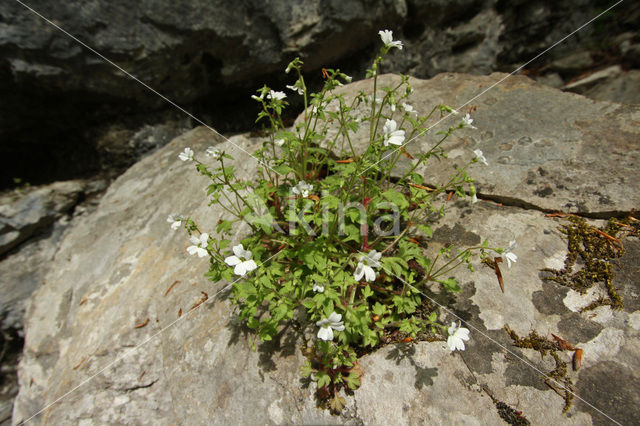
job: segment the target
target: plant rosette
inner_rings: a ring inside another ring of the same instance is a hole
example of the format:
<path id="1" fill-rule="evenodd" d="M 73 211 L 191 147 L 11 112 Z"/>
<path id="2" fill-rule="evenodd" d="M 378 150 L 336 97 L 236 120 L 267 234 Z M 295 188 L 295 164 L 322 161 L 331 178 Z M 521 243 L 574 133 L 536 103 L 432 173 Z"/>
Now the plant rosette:
<path id="1" fill-rule="evenodd" d="M 446 341 L 450 351 L 464 350 L 470 332 L 459 323 L 445 324 L 423 289 L 437 282 L 446 292 L 457 293 L 461 288 L 452 274 L 456 268 L 465 266 L 471 269 L 491 254 L 502 256 L 509 265 L 517 260 L 514 241 L 507 250 L 490 246 L 486 240 L 478 246 L 457 249 L 452 246 L 440 249 L 433 258 L 426 257 L 425 248 L 433 232 L 429 224 L 432 217 L 444 215 L 447 194 L 477 201 L 474 181 L 465 171 L 471 163 L 488 164 L 481 151 L 470 152 L 468 162 L 435 186 L 428 185 L 417 171 L 431 161 L 446 160 L 446 139 L 463 128 L 475 129 L 471 115 L 458 116 L 458 112 L 446 105 L 437 105 L 424 114 L 412 107 L 410 78 L 402 76 L 391 86 L 378 87 L 378 76 L 388 50 L 404 47 L 388 30 L 380 32 L 382 46 L 367 74 L 370 89 L 349 98 L 339 88 L 352 79 L 338 70 L 323 69 L 324 84 L 318 92 L 310 93 L 302 73 L 302 61 L 294 59 L 285 70 L 292 80 L 283 91 L 264 86 L 251 97 L 263 107 L 256 120 L 263 125 L 265 140 L 253 155 L 259 163 L 257 178 L 250 182 L 236 178 L 232 156 L 211 146 L 205 153 L 195 153 L 187 146 L 178 156 L 181 161 L 194 163 L 196 170 L 210 181 L 206 189 L 210 203 L 225 212 L 215 230 L 201 231 L 193 219 L 176 213 L 166 218 L 173 230 L 183 225 L 190 236 L 189 255 L 211 258 L 207 277 L 214 282 L 233 282 L 231 300 L 238 306 L 239 318 L 263 341 L 270 341 L 289 323 L 297 323 L 299 329 L 314 330 L 307 342 L 307 362 L 302 368 L 302 375 L 316 382 L 318 396 L 334 412 L 341 412 L 345 402 L 339 393 L 342 389 L 357 390 L 362 373 L 357 363 L 358 357 L 388 343 L 425 339 Z M 292 128 L 285 127 L 281 116 L 291 96 L 301 96 L 305 109 Z M 419 138 L 432 138 L 429 150 L 414 153 L 409 142 Z M 241 223 L 248 224 L 251 233 L 240 241 L 231 242 L 232 232 Z M 446 115 L 453 125 L 434 133 L 429 126 Z"/>

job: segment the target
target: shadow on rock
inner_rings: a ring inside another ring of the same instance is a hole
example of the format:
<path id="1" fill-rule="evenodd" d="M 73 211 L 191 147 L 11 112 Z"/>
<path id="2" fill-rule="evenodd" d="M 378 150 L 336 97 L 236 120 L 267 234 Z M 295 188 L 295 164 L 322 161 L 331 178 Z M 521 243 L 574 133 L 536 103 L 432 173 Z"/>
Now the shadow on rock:
<path id="1" fill-rule="evenodd" d="M 438 368 L 427 368 L 419 366 L 415 361 L 414 357 L 416 352 L 415 345 L 408 343 L 398 343 L 390 352 L 385 359 L 392 360 L 398 365 L 404 360 L 407 360 L 416 370 L 416 379 L 414 385 L 416 389 L 420 390 L 426 386 L 431 386 L 434 384 L 433 379 L 438 373 Z"/>

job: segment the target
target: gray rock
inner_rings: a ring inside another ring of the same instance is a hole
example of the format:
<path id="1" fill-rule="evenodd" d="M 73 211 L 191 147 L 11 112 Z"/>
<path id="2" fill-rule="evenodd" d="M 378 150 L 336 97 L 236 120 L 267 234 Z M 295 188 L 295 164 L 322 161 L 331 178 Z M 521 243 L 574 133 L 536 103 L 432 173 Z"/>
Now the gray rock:
<path id="1" fill-rule="evenodd" d="M 581 94 L 592 99 L 629 104 L 640 104 L 640 70 L 631 70 L 626 72 L 596 83 L 593 86 L 582 91 Z"/>
<path id="2" fill-rule="evenodd" d="M 557 73 L 548 73 L 540 76 L 536 76 L 535 79 L 538 82 L 554 88 L 561 88 L 565 86 L 565 83 L 561 76 Z"/>
<path id="3" fill-rule="evenodd" d="M 57 220 L 48 231 L 21 247 L 19 251 L 10 254 L 0 261 L 0 293 L 2 297 L 0 301 L 0 330 L 15 330 L 22 336 L 24 312 L 30 297 L 34 290 L 45 283 L 44 278 L 51 265 L 52 260 L 62 236 L 68 225 L 68 219 L 64 217 Z"/>
<path id="4" fill-rule="evenodd" d="M 84 181 L 75 180 L 75 181 L 58 182 L 40 187 L 32 187 L 5 193 L 0 197 L 0 255 L 5 253 L 35 234 L 48 230 L 55 220 L 68 213 L 70 209 L 74 207 L 81 195 L 86 184 Z"/>
<path id="5" fill-rule="evenodd" d="M 17 424 L 36 414 L 40 423 L 116 423 L 165 424 L 182 422 L 231 424 L 262 423 L 496 424 L 499 414 L 491 398 L 508 403 L 536 424 L 585 424 L 606 421 L 597 409 L 621 421 L 620 412 L 612 412 L 611 397 L 597 393 L 600 385 L 620 396 L 622 410 L 632 423 L 638 421 L 633 371 L 639 367 L 635 349 L 639 346 L 640 312 L 630 309 L 614 313 L 606 306 L 594 311 L 595 317 L 576 312 L 594 297 L 543 285 L 537 271 L 543 267 L 558 267 L 566 254 L 566 242 L 556 229 L 558 219 L 545 218 L 540 211 L 482 201 L 472 206 L 465 201 L 451 202 L 451 213 L 434 225 L 437 237 L 427 249 L 434 250 L 458 236 L 465 241 L 488 236 L 492 244 L 505 246 L 516 238 L 518 261 L 512 269 L 504 268 L 506 291 L 501 294 L 493 270 L 478 265 L 476 272 L 457 270 L 464 291 L 457 300 L 438 295 L 435 300 L 446 305 L 444 321 L 455 321 L 454 313 L 465 320 L 472 337 L 464 354 L 450 354 L 443 342 L 420 342 L 410 346 L 388 347 L 364 356 L 360 361 L 365 370 L 362 388 L 347 398 L 347 407 L 340 418 L 316 407 L 312 387 L 304 387 L 297 372 L 304 360 L 298 335 L 286 329 L 276 341 L 253 352 L 226 299 L 228 284 L 208 282 L 204 277 L 209 260 L 188 257 L 186 234 L 170 230 L 165 217 L 174 211 L 191 215 L 203 229 L 212 232 L 220 215 L 209 207 L 203 189 L 208 182 L 175 157 L 187 145 L 200 157 L 207 146 L 216 144 L 234 155 L 237 177 L 254 178 L 257 165 L 235 146 L 251 152 L 260 141 L 239 135 L 224 143 L 207 129 L 197 128 L 135 164 L 111 186 L 95 212 L 84 216 L 66 233 L 44 284 L 36 292 L 27 311 L 25 351 L 20 366 L 20 392 L 15 404 L 13 422 Z M 532 170 L 538 170 L 540 161 L 560 161 L 579 146 L 586 163 L 603 133 L 602 120 L 608 119 L 610 134 L 625 131 L 609 144 L 631 144 L 638 129 L 629 124 L 638 110 L 567 94 L 515 77 L 480 99 L 475 123 L 482 130 L 462 132 L 450 147 L 452 164 L 468 157 L 470 148 L 484 148 L 491 165 L 487 170 L 474 165 L 470 171 L 482 184 L 481 194 L 526 207 L 539 200 L 515 186 Z M 573 373 L 581 400 L 563 416 L 564 401 L 540 380 L 540 371 L 548 373 L 549 360 L 527 350 L 515 349 L 502 329 L 505 323 L 523 335 L 533 327 L 545 336 L 560 330 L 584 349 L 583 370 Z M 501 78 L 443 75 L 431 81 L 414 80 L 413 106 L 425 110 L 428 101 L 455 104 Z M 609 156 L 599 153 L 607 174 L 592 164 L 583 184 L 591 185 L 629 171 L 611 148 Z M 624 192 L 610 190 L 611 209 L 623 209 L 636 202 L 632 185 Z M 502 166 L 496 158 L 500 145 L 511 143 L 516 134 L 523 142 L 511 154 L 513 167 Z M 539 146 L 540 158 L 524 148 L 539 141 L 561 137 L 565 147 L 553 158 L 551 149 Z M 555 170 L 559 179 L 571 177 L 584 166 L 573 156 L 573 164 Z M 552 191 L 548 205 L 562 205 L 572 192 Z M 598 206 L 586 190 L 572 189 L 585 206 Z M 197 309 L 190 310 L 205 291 L 209 299 Z M 343 89 L 349 92 L 368 83 L 361 81 Z M 237 228 L 235 238 L 246 234 L 246 227 Z M 545 122 L 541 101 L 548 98 Z M 606 377 L 609 368 L 622 374 Z M 538 309 L 542 300 L 552 305 Z"/>
<path id="6" fill-rule="evenodd" d="M 549 63 L 549 68 L 554 71 L 558 72 L 562 74 L 567 73 L 573 73 L 592 68 L 595 64 L 591 54 L 589 51 L 578 51 L 557 59 L 550 64 Z"/>
<path id="7" fill-rule="evenodd" d="M 320 1 L 270 2 L 253 1 L 230 4 L 224 1 L 192 1 L 164 2 L 144 0 L 133 7 L 124 0 L 107 2 L 94 0 L 79 10 L 74 5 L 43 2 L 32 6 L 35 10 L 108 58 L 118 63 L 152 87 L 178 103 L 191 102 L 206 92 L 214 92 L 222 86 L 247 81 L 283 68 L 296 54 L 308 60 L 308 66 L 315 69 L 353 52 L 374 39 L 379 28 L 397 24 L 407 12 L 403 1 L 392 0 L 379 2 L 369 0 L 325 3 Z M 0 39 L 0 50 L 8 63 L 13 81 L 22 81 L 37 78 L 45 87 L 113 96 L 133 100 L 153 106 L 163 105 L 164 101 L 155 96 L 149 96 L 147 89 L 114 68 L 15 1 L 0 6 L 3 30 Z"/>

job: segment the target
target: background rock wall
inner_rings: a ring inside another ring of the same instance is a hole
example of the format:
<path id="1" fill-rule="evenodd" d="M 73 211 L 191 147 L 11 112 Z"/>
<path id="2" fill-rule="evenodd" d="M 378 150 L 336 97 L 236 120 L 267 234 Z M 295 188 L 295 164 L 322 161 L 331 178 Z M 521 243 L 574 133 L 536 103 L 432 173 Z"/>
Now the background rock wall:
<path id="1" fill-rule="evenodd" d="M 257 108 L 248 95 L 265 82 L 284 87 L 284 66 L 297 55 L 303 59 L 312 84 L 320 79 L 319 67 L 339 67 L 360 79 L 379 45 L 377 30 L 389 27 L 407 46 L 402 52 L 394 52 L 385 72 L 408 73 L 423 79 L 445 71 L 487 74 L 495 70 L 509 72 L 605 9 L 611 2 L 598 0 L 559 2 L 544 0 L 385 0 L 297 1 L 174 1 L 144 0 L 136 2 L 90 0 L 79 4 L 38 0 L 27 4 L 167 97 L 191 111 L 221 131 L 249 131 Z M 169 134 L 153 146 L 160 146 L 195 123 L 157 96 L 13 0 L 0 4 L 0 188 L 11 186 L 14 176 L 35 184 L 104 173 L 113 178 L 145 153 L 130 138 L 145 125 L 165 125 Z M 615 62 L 624 69 L 638 66 L 640 47 L 637 29 L 640 22 L 640 6 L 629 0 L 526 68 L 531 75 L 545 75 L 548 83 L 558 86 L 583 73 Z"/>

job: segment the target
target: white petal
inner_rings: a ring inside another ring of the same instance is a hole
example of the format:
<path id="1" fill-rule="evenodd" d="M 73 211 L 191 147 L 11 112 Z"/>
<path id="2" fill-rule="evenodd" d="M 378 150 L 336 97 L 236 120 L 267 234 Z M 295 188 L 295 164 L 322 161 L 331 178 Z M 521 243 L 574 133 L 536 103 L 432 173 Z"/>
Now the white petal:
<path id="1" fill-rule="evenodd" d="M 232 249 L 233 252 L 238 258 L 243 257 L 244 252 L 244 248 L 242 244 L 241 244 L 234 246 Z"/>
<path id="2" fill-rule="evenodd" d="M 463 340 L 467 341 L 470 339 L 469 334 L 469 330 L 465 328 L 460 328 L 456 331 L 455 336 Z"/>
<path id="3" fill-rule="evenodd" d="M 375 272 L 372 268 L 368 266 L 364 266 L 364 270 L 365 278 L 366 281 L 371 282 L 375 281 L 376 277 L 376 273 Z"/>
<path id="4" fill-rule="evenodd" d="M 343 323 L 341 322 L 338 324 L 332 324 L 332 328 L 337 331 L 344 331 L 345 327 Z"/>
<path id="5" fill-rule="evenodd" d="M 197 253 L 200 258 L 207 256 L 208 253 L 206 249 L 199 247 L 195 249 Z"/>
<path id="6" fill-rule="evenodd" d="M 335 313 L 337 312 L 332 312 L 328 318 L 330 322 L 335 323 L 340 322 L 342 317 L 341 314 Z"/>
<path id="7" fill-rule="evenodd" d="M 206 245 L 208 243 L 208 239 L 209 237 L 208 233 L 204 233 L 200 235 L 199 242 Z"/>
<path id="8" fill-rule="evenodd" d="M 235 266 L 234 270 L 234 274 L 241 276 L 244 276 L 246 273 L 247 272 L 245 262 L 242 262 Z"/>
<path id="9" fill-rule="evenodd" d="M 358 263 L 358 264 L 354 273 L 354 278 L 356 281 L 360 281 L 364 275 L 364 265 L 362 262 Z"/>
<path id="10" fill-rule="evenodd" d="M 448 329 L 448 333 L 450 336 L 454 334 L 456 330 L 457 326 L 455 322 L 452 322 L 450 327 Z"/>
<path id="11" fill-rule="evenodd" d="M 322 340 L 329 341 L 333 340 L 333 332 L 331 328 L 329 327 L 322 327 L 318 332 L 317 337 Z"/>
<path id="12" fill-rule="evenodd" d="M 200 244 L 200 240 L 199 238 L 195 236 L 191 236 L 190 238 L 190 242 L 195 245 L 199 245 Z"/>
<path id="13" fill-rule="evenodd" d="M 198 247 L 194 245 L 192 246 L 187 247 L 187 251 L 190 255 L 194 255 L 197 251 Z"/>
<path id="14" fill-rule="evenodd" d="M 449 348 L 452 352 L 456 349 L 455 340 L 453 336 L 449 336 L 447 340 L 447 344 Z"/>
<path id="15" fill-rule="evenodd" d="M 329 322 L 329 320 L 327 319 L 323 319 L 321 320 L 316 322 L 316 325 L 319 327 L 323 327 L 328 326 Z"/>
<path id="16" fill-rule="evenodd" d="M 244 265 L 247 272 L 255 270 L 257 267 L 257 265 L 255 261 L 250 259 L 250 260 L 243 262 Z"/>
<path id="17" fill-rule="evenodd" d="M 225 259 L 225 263 L 230 266 L 235 266 L 241 263 L 242 263 L 241 259 L 236 256 L 230 256 Z"/>

